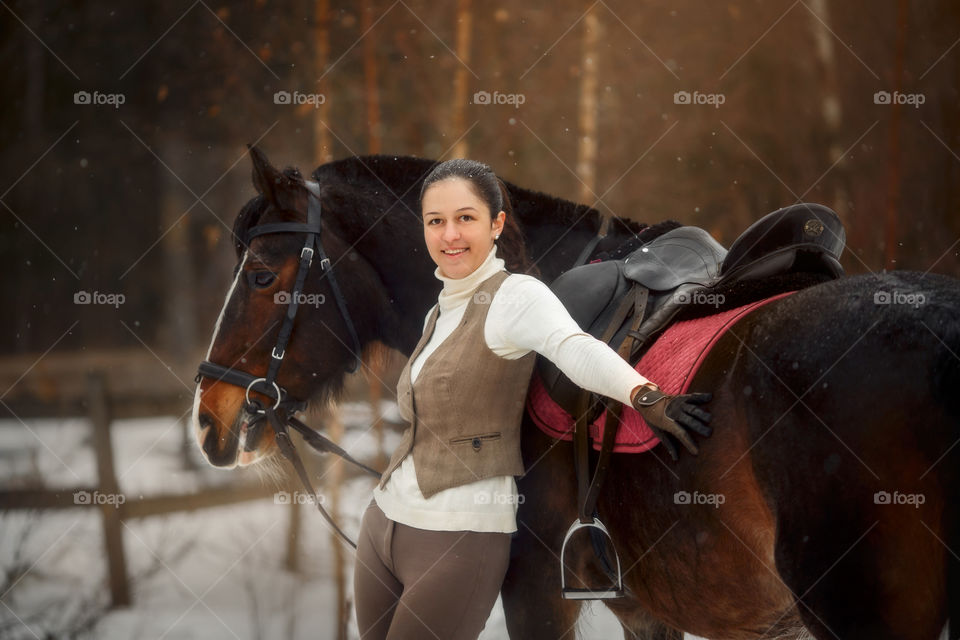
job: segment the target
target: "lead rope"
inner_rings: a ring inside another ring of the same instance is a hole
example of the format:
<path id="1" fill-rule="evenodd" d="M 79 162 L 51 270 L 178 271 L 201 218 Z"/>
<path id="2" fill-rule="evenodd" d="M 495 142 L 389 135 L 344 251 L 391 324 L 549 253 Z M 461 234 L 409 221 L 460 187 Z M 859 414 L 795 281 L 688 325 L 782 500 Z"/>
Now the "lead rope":
<path id="1" fill-rule="evenodd" d="M 264 411 L 275 432 L 275 440 L 283 456 L 290 461 L 302 483 L 309 493 L 312 500 L 321 514 L 337 535 L 355 550 L 358 545 L 342 531 L 322 505 L 305 469 L 301 459 L 291 441 L 287 427 L 278 417 L 273 408 L 266 408 Z"/>
<path id="2" fill-rule="evenodd" d="M 332 453 L 362 469 L 371 475 L 379 479 L 382 474 L 374 469 L 364 464 L 353 457 L 349 453 L 321 434 L 315 431 L 292 415 L 287 418 L 289 426 L 298 432 L 308 444 L 315 450 L 322 453 Z"/>

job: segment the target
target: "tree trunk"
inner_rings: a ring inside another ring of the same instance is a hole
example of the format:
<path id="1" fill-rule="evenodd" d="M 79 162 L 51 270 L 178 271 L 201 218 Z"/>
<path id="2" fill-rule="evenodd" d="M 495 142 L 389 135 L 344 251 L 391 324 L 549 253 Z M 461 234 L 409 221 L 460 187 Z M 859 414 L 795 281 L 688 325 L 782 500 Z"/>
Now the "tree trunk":
<path id="1" fill-rule="evenodd" d="M 169 230 L 160 242 L 166 287 L 164 308 L 165 316 L 161 331 L 161 350 L 171 358 L 171 363 L 178 373 L 193 360 L 193 347 L 197 342 L 197 329 L 194 315 L 195 305 L 193 295 L 194 287 L 187 284 L 195 282 L 190 252 L 190 217 L 200 210 L 204 216 L 209 214 L 201 203 L 193 204 L 193 198 L 176 177 L 161 164 L 159 168 L 161 179 L 160 210 L 160 224 L 162 229 Z M 170 167 L 188 167 L 196 164 L 189 152 L 187 141 L 182 137 L 171 134 L 161 137 L 159 154 Z"/>
<path id="2" fill-rule="evenodd" d="M 337 534 L 331 531 L 330 537 L 334 552 L 334 579 L 336 587 L 337 597 L 336 636 L 338 640 L 348 640 L 347 629 L 349 620 L 348 587 L 345 564 L 344 544 Z M 339 519 L 340 490 L 344 473 L 344 462 L 338 457 L 330 455 L 327 462 L 329 466 L 325 474 L 327 488 L 325 496 L 327 511 L 336 523 Z M 322 423 L 327 425 L 330 439 L 335 442 L 343 442 L 344 430 L 338 405 L 330 403 L 325 411 L 326 417 Z"/>
<path id="3" fill-rule="evenodd" d="M 369 0 L 364 0 L 361 12 L 361 33 L 367 33 L 363 40 L 363 51 L 368 140 L 368 153 L 377 154 L 381 152 L 382 144 L 382 133 L 381 128 L 379 94 L 377 78 L 376 39 L 369 31 L 373 24 L 373 3 Z"/>
<path id="4" fill-rule="evenodd" d="M 374 469 L 384 469 L 387 462 L 384 450 L 385 435 L 383 421 L 380 409 L 382 397 L 382 380 L 384 375 L 385 363 L 385 358 L 378 356 L 371 358 L 367 368 L 368 372 L 366 376 L 368 385 L 368 401 L 370 405 L 374 432 L 377 445 L 376 455 L 374 459 Z"/>
<path id="5" fill-rule="evenodd" d="M 313 39 L 314 43 L 314 72 L 317 79 L 316 86 L 316 91 L 324 96 L 324 100 L 314 112 L 313 121 L 313 152 L 312 159 L 315 164 L 323 164 L 333 160 L 333 153 L 330 133 L 327 125 L 330 120 L 330 111 L 329 98 L 325 89 L 328 85 L 324 77 L 326 66 L 329 60 L 329 31 L 330 15 L 329 0 L 315 0 L 314 7 L 315 14 L 314 19 Z"/>
<path id="6" fill-rule="evenodd" d="M 584 19 L 578 117 L 579 127 L 577 169 L 581 182 L 578 198 L 580 202 L 589 203 L 595 202 L 596 181 L 597 129 L 598 110 L 597 89 L 598 84 L 597 71 L 597 43 L 599 39 L 600 23 L 595 6 L 589 10 Z"/>
<path id="7" fill-rule="evenodd" d="M 821 113 L 826 131 L 828 154 L 828 167 L 836 164 L 828 179 L 834 188 L 830 199 L 831 206 L 842 219 L 847 219 L 849 195 L 847 171 L 841 158 L 844 152 L 841 139 L 843 117 L 834 51 L 834 36 L 830 31 L 831 17 L 827 0 L 810 0 L 809 7 L 813 15 L 811 21 L 815 45 L 815 51 L 822 78 L 822 90 Z"/>
<path id="8" fill-rule="evenodd" d="M 466 114 L 468 102 L 469 87 L 468 68 L 470 61 L 472 26 L 472 11 L 471 0 L 459 0 L 457 8 L 457 34 L 456 47 L 457 57 L 463 62 L 457 66 L 454 78 L 454 88 L 452 110 L 452 135 L 459 138 L 466 129 Z M 456 143 L 453 149 L 453 157 L 463 158 L 469 155 L 469 145 L 466 135 Z"/>
<path id="9" fill-rule="evenodd" d="M 88 375 L 88 400 L 90 404 L 90 416 L 97 467 L 98 485 L 97 492 L 115 498 L 120 495 L 119 485 L 116 477 L 110 429 L 111 415 L 103 373 L 94 372 Z M 120 510 L 109 501 L 103 501 L 99 506 L 102 515 L 104 532 L 104 547 L 107 558 L 112 607 L 128 607 L 132 602 L 123 543 L 123 533 Z M 88 500 L 95 500 L 94 496 L 88 496 Z"/>
<path id="10" fill-rule="evenodd" d="M 890 104 L 891 116 L 889 135 L 888 173 L 887 184 L 888 189 L 887 208 L 884 243 L 883 268 L 892 270 L 896 265 L 897 252 L 899 233 L 899 212 L 902 175 L 900 139 L 901 117 L 902 106 L 892 99 Z M 907 24 L 907 0 L 898 0 L 896 52 L 894 67 L 895 77 L 892 95 L 902 90 Z"/>

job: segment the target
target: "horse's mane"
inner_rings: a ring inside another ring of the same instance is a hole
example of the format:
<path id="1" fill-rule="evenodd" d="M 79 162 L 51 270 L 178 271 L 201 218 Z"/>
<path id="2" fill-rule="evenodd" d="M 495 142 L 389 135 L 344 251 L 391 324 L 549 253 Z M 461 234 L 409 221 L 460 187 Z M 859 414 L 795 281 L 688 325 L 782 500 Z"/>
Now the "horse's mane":
<path id="1" fill-rule="evenodd" d="M 405 203 L 415 211 L 419 210 L 420 185 L 438 161 L 412 156 L 379 154 L 349 157 L 322 165 L 313 171 L 312 178 L 322 186 L 334 182 L 344 182 L 359 187 L 363 185 L 387 198 L 402 197 Z M 521 187 L 509 181 L 505 180 L 521 230 L 551 225 L 571 227 L 577 224 L 585 224 L 594 231 L 598 230 L 602 221 L 600 213 L 594 208 L 542 192 Z M 611 232 L 638 235 L 649 229 L 656 229 L 659 225 L 652 227 L 624 218 L 616 217 L 610 224 Z M 668 230 L 668 228 L 657 232 L 646 241 Z"/>
<path id="2" fill-rule="evenodd" d="M 437 161 L 411 156 L 381 154 L 349 157 L 321 165 L 312 172 L 311 177 L 323 189 L 331 185 L 344 185 L 385 202 L 394 202 L 399 197 L 410 210 L 415 211 L 419 208 L 420 185 Z M 595 208 L 506 182 L 521 231 L 526 235 L 525 228 L 539 228 L 548 224 L 563 227 L 585 224 L 596 233 L 602 222 L 600 213 Z M 595 255 L 599 260 L 621 259 L 642 245 L 682 225 L 672 219 L 650 225 L 615 216 L 610 222 L 608 236 L 612 242 L 599 246 Z M 270 205 L 264 196 L 258 194 L 243 206 L 233 224 L 233 241 L 238 260 L 246 248 L 245 238 L 248 231 L 258 224 Z M 348 224 L 359 229 L 368 229 L 383 209 L 374 207 L 351 209 Z M 285 178 L 294 182 L 303 180 L 298 168 L 288 167 L 281 172 Z"/>
<path id="3" fill-rule="evenodd" d="M 419 186 L 437 162 L 432 160 L 411 156 L 381 155 L 352 156 L 321 165 L 312 172 L 312 179 L 318 182 L 321 186 L 329 182 L 342 181 L 352 184 L 365 183 L 369 181 L 381 187 L 385 186 L 389 191 L 383 194 L 390 197 L 402 197 L 414 201 L 419 198 Z M 412 177 L 418 188 L 411 188 Z"/>

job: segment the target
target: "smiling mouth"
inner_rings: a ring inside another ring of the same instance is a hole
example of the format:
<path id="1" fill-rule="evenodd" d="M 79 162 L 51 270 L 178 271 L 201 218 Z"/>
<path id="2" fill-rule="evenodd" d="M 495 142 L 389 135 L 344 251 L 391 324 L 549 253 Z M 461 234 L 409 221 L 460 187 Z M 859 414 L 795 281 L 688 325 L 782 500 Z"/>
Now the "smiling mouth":
<path id="1" fill-rule="evenodd" d="M 454 249 L 442 250 L 442 254 L 450 256 L 457 256 L 462 254 L 469 250 L 467 247 L 462 249 Z"/>

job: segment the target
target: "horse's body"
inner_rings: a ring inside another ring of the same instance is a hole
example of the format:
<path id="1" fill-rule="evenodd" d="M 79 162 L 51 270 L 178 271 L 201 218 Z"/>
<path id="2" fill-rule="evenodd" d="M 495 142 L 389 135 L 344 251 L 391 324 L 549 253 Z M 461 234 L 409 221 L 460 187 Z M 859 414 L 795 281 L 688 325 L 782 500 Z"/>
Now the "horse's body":
<path id="1" fill-rule="evenodd" d="M 960 437 L 960 282 L 940 276 L 894 273 L 847 278 L 806 289 L 761 308 L 726 333 L 697 373 L 690 389 L 712 392 L 713 437 L 701 443 L 701 454 L 672 463 L 659 447 L 644 455 L 615 455 L 597 508 L 618 547 L 628 597 L 607 603 L 633 637 L 678 638 L 681 630 L 712 638 L 796 637 L 804 628 L 818 638 L 936 638 L 949 616 L 960 613 L 960 531 L 952 507 L 958 486 L 954 445 Z M 329 236 L 324 239 L 364 346 L 379 341 L 410 354 L 439 288 L 423 244 L 416 199 L 430 162 L 380 157 L 346 160 L 321 167 L 314 175 L 320 186 Z M 580 603 L 560 599 L 559 551 L 564 532 L 576 516 L 576 490 L 570 445 L 549 439 L 531 424 L 525 424 L 523 450 L 529 472 L 517 482 L 524 497 L 503 596 L 511 638 L 557 638 L 573 631 Z M 599 226 L 597 212 L 540 194 L 511 188 L 518 219 L 546 282 L 568 268 Z M 349 357 L 336 310 L 324 306 L 304 310 L 278 380 L 300 398 L 338 389 Z M 259 372 L 265 368 L 271 324 L 283 311 L 258 302 L 258 291 L 237 277 L 208 358 Z M 197 435 L 209 460 L 224 467 L 236 464 L 243 429 L 242 390 L 205 379 L 197 393 Z M 264 197 L 251 202 L 238 219 L 237 230 L 278 215 L 277 210 L 303 210 L 294 175 L 281 174 L 255 155 L 255 181 Z M 241 254 L 241 273 L 248 273 L 256 252 L 288 288 L 296 241 L 263 237 Z M 588 543 L 568 555 L 571 574 L 594 586 L 607 582 Z M 875 304 L 877 291 L 924 294 L 921 306 Z M 723 494 L 723 504 L 676 504 L 674 493 Z M 641 231 L 641 227 L 614 225 L 606 249 Z M 883 504 L 877 493 L 913 497 L 904 504 Z M 267 452 L 269 439 L 262 438 L 248 452 Z M 244 341 L 234 335 L 244 327 L 254 335 Z"/>
<path id="2" fill-rule="evenodd" d="M 615 455 L 598 510 L 612 532 L 633 598 L 608 603 L 628 628 L 639 631 L 652 616 L 673 626 L 709 638 L 787 637 L 804 626 L 818 638 L 937 638 L 947 616 L 949 563 L 955 572 L 960 543 L 950 507 L 957 482 L 955 456 L 943 455 L 960 439 L 960 326 L 960 285 L 946 277 L 898 273 L 875 277 L 853 277 L 811 288 L 761 308 L 728 333 L 711 353 L 690 387 L 713 391 L 714 434 L 696 458 L 684 455 L 676 466 L 659 449 L 642 456 Z M 512 637 L 557 637 L 575 621 L 576 609 L 539 585 L 559 583 L 556 553 L 576 497 L 568 444 L 555 446 L 517 484 L 526 498 L 519 513 L 520 531 L 503 593 Z M 927 292 L 924 308 L 876 306 L 874 296 L 879 289 Z M 524 451 L 529 465 L 553 444 L 532 425 L 526 425 Z M 675 504 L 676 491 L 724 495 L 723 505 Z M 925 496 L 922 504 L 876 504 L 875 493 Z M 606 582 L 588 552 L 581 556 L 579 569 L 596 584 Z M 553 621 L 552 632 L 542 631 L 543 619 Z M 553 617 L 531 613 L 551 609 Z"/>

